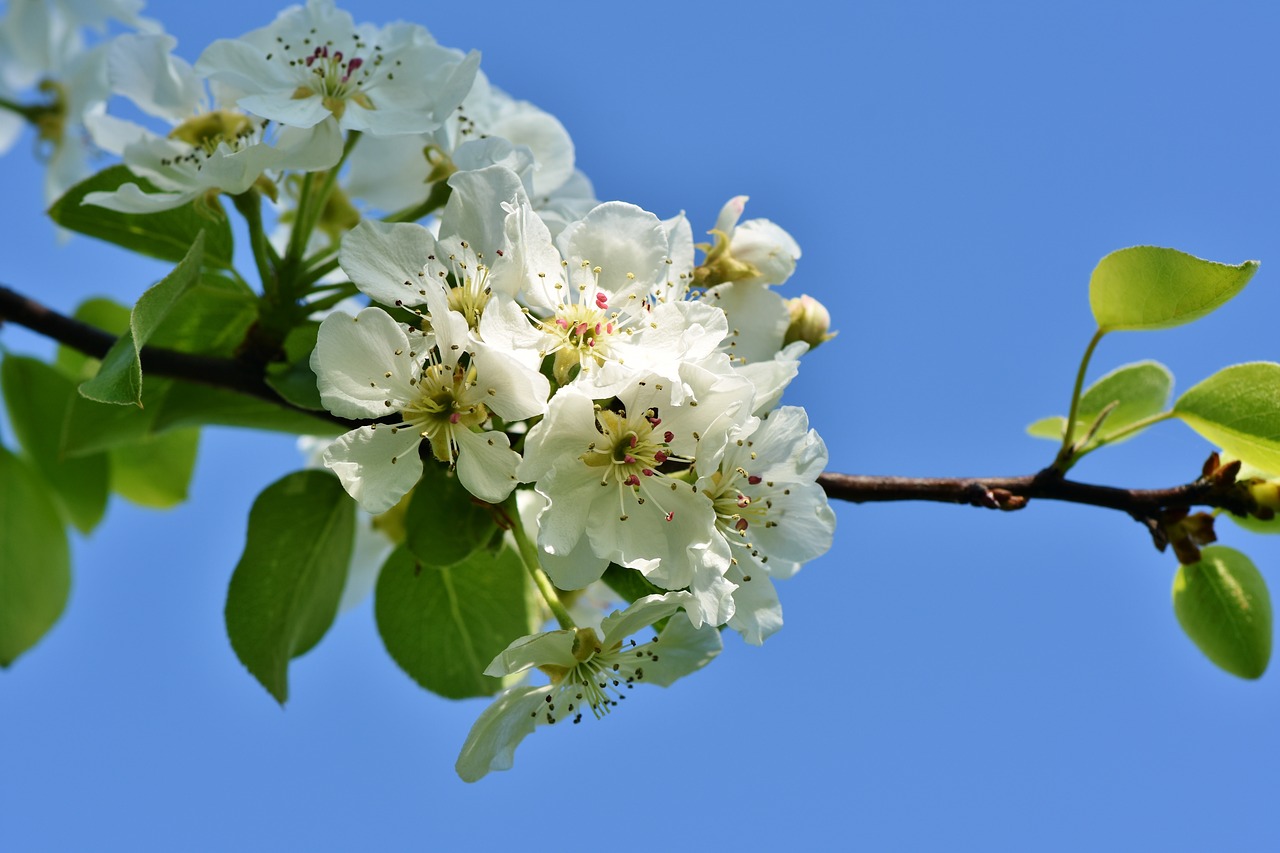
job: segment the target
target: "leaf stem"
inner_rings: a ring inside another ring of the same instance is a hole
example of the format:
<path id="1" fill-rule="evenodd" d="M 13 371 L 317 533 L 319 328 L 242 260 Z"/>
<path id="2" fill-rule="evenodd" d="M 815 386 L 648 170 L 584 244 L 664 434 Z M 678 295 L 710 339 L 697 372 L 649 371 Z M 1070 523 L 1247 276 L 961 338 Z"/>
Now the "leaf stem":
<path id="1" fill-rule="evenodd" d="M 1062 472 L 1069 468 L 1074 454 L 1073 444 L 1076 418 L 1087 369 L 1094 351 L 1105 333 L 1104 329 L 1098 329 L 1093 336 L 1084 353 L 1075 379 L 1062 446 L 1052 467 Z"/>
<path id="2" fill-rule="evenodd" d="M 1093 446 L 1084 449 L 1075 455 L 1075 461 L 1100 448 L 1115 443 L 1122 439 L 1157 423 L 1173 418 L 1175 414 L 1171 409 L 1134 422 L 1110 435 L 1098 440 Z"/>
<path id="3" fill-rule="evenodd" d="M 569 630 L 576 629 L 577 625 L 560 600 L 552 583 L 540 566 L 536 548 L 524 529 L 514 493 L 507 504 L 507 515 L 511 522 L 511 531 L 515 539 L 523 563 L 561 628 Z"/>

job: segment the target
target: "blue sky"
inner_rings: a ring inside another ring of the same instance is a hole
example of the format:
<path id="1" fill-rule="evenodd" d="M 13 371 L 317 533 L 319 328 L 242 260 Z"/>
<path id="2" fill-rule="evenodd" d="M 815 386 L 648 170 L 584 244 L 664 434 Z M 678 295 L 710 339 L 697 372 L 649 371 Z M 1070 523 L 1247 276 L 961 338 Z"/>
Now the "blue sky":
<path id="1" fill-rule="evenodd" d="M 835 548 L 780 587 L 787 626 L 758 650 L 732 637 L 713 666 L 665 691 L 649 688 L 604 722 L 539 732 L 520 748 L 515 769 L 466 786 L 453 775 L 453 760 L 482 701 L 450 702 L 422 693 L 383 653 L 368 604 L 349 614 L 291 670 L 291 701 L 283 712 L 240 666 L 223 634 L 222 607 L 254 494 L 301 463 L 290 438 L 208 429 L 189 505 L 161 514 L 114 502 L 101 529 L 75 544 L 75 590 L 61 624 L 0 680 L 0 847 L 7 849 L 549 849 L 603 843 L 616 850 L 653 850 L 672 843 L 742 849 L 840 844 L 865 849 L 1266 849 L 1280 841 L 1273 800 L 1280 777 L 1280 672 L 1249 684 L 1218 671 L 1181 635 L 1168 598 L 1175 564 L 1126 516 L 1041 502 L 1016 515 L 932 505 L 839 505 Z M 920 475 L 1030 474 L 1051 460 L 1053 447 L 1023 434 L 1026 423 L 1065 410 L 1076 364 L 1092 332 L 1086 285 L 1096 260 L 1117 247 L 1153 242 L 1225 262 L 1261 259 L 1262 269 L 1240 297 L 1211 317 L 1180 330 L 1111 336 L 1099 347 L 1091 376 L 1144 357 L 1164 361 L 1183 390 L 1230 362 L 1280 359 L 1277 12 L 1268 4 L 719 3 L 438 5 L 370 1 L 346 6 L 362 21 L 418 20 L 446 45 L 479 49 L 492 82 L 555 113 L 569 130 L 600 198 L 630 200 L 665 217 L 683 209 L 703 231 L 729 196 L 750 194 L 748 213 L 786 226 L 805 252 L 785 295 L 812 294 L 829 307 L 841 336 L 808 358 L 788 394 L 829 442 L 832 471 Z M 82 237 L 59 246 L 42 210 L 28 139 L 0 162 L 7 202 L 0 210 L 0 281 L 66 310 L 93 293 L 131 301 L 164 270 Z M 1192 480 L 1210 447 L 1177 422 L 1081 463 L 1078 478 L 1151 488 Z M 275 11 L 259 3 L 226 0 L 215 6 L 158 1 L 149 5 L 192 61 L 207 42 L 266 24 Z M 1278 544 L 1220 522 L 1220 541 L 1246 551 L 1274 584 Z M 48 343 L 6 327 L 0 341 L 12 351 L 49 353 Z"/>

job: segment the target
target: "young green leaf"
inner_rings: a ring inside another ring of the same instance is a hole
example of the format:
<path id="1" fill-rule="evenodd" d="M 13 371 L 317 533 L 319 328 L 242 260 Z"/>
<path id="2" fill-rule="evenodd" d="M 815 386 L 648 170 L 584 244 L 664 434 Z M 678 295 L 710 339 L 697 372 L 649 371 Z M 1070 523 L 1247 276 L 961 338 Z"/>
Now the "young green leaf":
<path id="1" fill-rule="evenodd" d="M 80 385 L 80 393 L 85 397 L 102 403 L 142 405 L 142 376 L 140 352 L 173 307 L 188 289 L 198 281 L 205 235 L 199 233 L 185 256 L 169 275 L 143 293 L 131 313 L 130 327 L 116 342 L 105 356 L 96 376 Z"/>
<path id="2" fill-rule="evenodd" d="M 495 521 L 494 508 L 475 499 L 459 482 L 456 476 L 437 463 L 428 459 L 422 476 L 411 497 L 405 516 L 406 546 L 418 560 L 429 566 L 447 566 L 466 559 L 491 541 L 499 530 Z"/>
<path id="3" fill-rule="evenodd" d="M 70 556 L 66 533 L 53 501 L 42 483 L 20 458 L 0 445 L 0 608 L 0 667 L 6 667 L 41 638 L 57 620 L 65 607 L 70 591 Z"/>
<path id="4" fill-rule="evenodd" d="M 310 365 L 310 356 L 316 345 L 319 323 L 307 322 L 289 331 L 284 343 L 285 361 L 271 363 L 264 380 L 287 401 L 299 407 L 316 410 L 324 409 L 318 389 L 317 378 Z"/>
<path id="5" fill-rule="evenodd" d="M 145 437 L 138 441 L 114 446 L 109 450 L 111 489 L 133 503 L 143 506 L 160 509 L 169 508 L 182 503 L 186 500 L 196 461 L 200 434 L 197 428 L 187 428 Z"/>
<path id="6" fill-rule="evenodd" d="M 1280 364 L 1268 362 L 1253 362 L 1230 366 L 1214 374 L 1182 394 L 1173 407 L 1174 414 L 1211 443 L 1245 462 L 1267 471 L 1280 471 Z"/>
<path id="7" fill-rule="evenodd" d="M 1179 567 L 1173 583 L 1173 603 L 1178 620 L 1184 630 L 1207 657 L 1226 671 L 1243 678 L 1256 679 L 1264 673 L 1268 665 L 1272 642 L 1272 616 L 1269 594 L 1262 576 L 1245 555 L 1231 548 L 1216 546 L 1203 547 L 1200 562 Z"/>
<path id="8" fill-rule="evenodd" d="M 1102 425 L 1086 448 L 1110 438 L 1140 421 L 1158 414 L 1166 408 L 1173 385 L 1173 376 L 1163 364 L 1148 360 L 1122 366 L 1101 377 L 1082 394 L 1078 405 L 1075 435 L 1083 437 L 1103 411 L 1112 406 Z M 1040 420 L 1028 426 L 1027 431 L 1030 435 L 1055 441 L 1062 441 L 1066 417 L 1058 416 Z M 1137 432 L 1120 438 L 1125 441 Z"/>
<path id="9" fill-rule="evenodd" d="M 106 456 L 100 453 L 73 457 L 64 456 L 61 446 L 62 427 L 71 406 L 78 397 L 75 383 L 54 367 L 34 359 L 9 355 L 0 366 L 0 376 L 11 423 L 28 459 L 48 485 L 64 516 L 82 533 L 89 533 L 101 520 L 107 507 L 109 470 Z"/>
<path id="10" fill-rule="evenodd" d="M 1248 282 L 1258 267 L 1258 261 L 1248 261 L 1235 265 L 1212 262 L 1172 249 L 1149 246 L 1135 246 L 1112 252 L 1102 259 L 1093 272 L 1090 283 L 1090 304 L 1099 329 L 1104 331 L 1160 329 L 1184 324 L 1205 316 L 1235 296 Z"/>
<path id="11" fill-rule="evenodd" d="M 232 266 L 233 244 L 231 228 L 225 216 L 217 219 L 196 209 L 194 202 L 172 210 L 151 214 L 128 214 L 81 203 L 88 193 L 98 191 L 110 192 L 127 182 L 136 183 L 145 193 L 155 190 L 150 183 L 134 175 L 126 166 L 118 164 L 90 177 L 68 190 L 49 210 L 50 217 L 64 228 L 113 243 L 135 252 L 168 261 L 180 261 L 201 232 L 205 234 L 207 259 L 210 263 L 227 268 Z"/>
<path id="12" fill-rule="evenodd" d="M 282 705 L 288 697 L 288 662 L 312 648 L 325 635 L 335 616 L 345 582 L 354 533 L 354 505 L 337 479 L 326 471 L 308 470 L 292 473 L 269 486 L 256 498 L 250 513 L 246 546 L 230 582 L 225 612 L 227 630 L 234 651 L 248 670 Z"/>
<path id="13" fill-rule="evenodd" d="M 424 688 L 449 699 L 491 695 L 501 689 L 502 680 L 482 674 L 491 661 L 516 639 L 529 632 L 530 612 L 526 594 L 527 578 L 518 555 L 507 547 L 495 554 L 484 549 L 451 566 L 431 566 L 418 561 L 406 547 L 400 547 L 388 558 L 381 571 L 375 593 L 375 617 L 386 649 L 399 666 Z"/>

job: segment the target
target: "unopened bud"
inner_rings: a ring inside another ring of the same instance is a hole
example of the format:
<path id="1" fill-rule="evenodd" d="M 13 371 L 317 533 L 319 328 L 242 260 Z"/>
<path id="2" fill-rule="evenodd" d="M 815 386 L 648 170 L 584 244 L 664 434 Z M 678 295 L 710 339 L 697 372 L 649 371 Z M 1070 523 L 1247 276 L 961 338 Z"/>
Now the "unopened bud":
<path id="1" fill-rule="evenodd" d="M 817 300 L 807 295 L 803 295 L 786 301 L 791 320 L 784 338 L 784 346 L 800 340 L 808 343 L 811 349 L 835 337 L 836 333 L 829 331 L 831 319 L 828 310 Z"/>

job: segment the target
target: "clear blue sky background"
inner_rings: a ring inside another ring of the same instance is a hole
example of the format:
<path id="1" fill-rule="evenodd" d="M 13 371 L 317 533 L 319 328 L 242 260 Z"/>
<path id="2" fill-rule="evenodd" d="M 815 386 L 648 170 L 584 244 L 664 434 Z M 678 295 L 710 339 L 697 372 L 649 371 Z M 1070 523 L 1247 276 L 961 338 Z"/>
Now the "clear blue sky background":
<path id="1" fill-rule="evenodd" d="M 1274 797 L 1280 781 L 1280 671 L 1249 684 L 1216 670 L 1181 634 L 1169 604 L 1174 557 L 1156 552 L 1142 528 L 1118 513 L 1041 502 L 1016 515 L 930 505 L 839 506 L 836 548 L 781 587 L 787 627 L 759 650 L 732 638 L 711 668 L 667 690 L 645 689 L 605 722 L 540 731 L 519 749 L 516 769 L 468 787 L 454 776 L 452 761 L 483 701 L 447 702 L 420 691 L 384 654 L 366 603 L 291 669 L 291 702 L 283 712 L 241 667 L 225 639 L 221 610 L 253 495 L 299 463 L 290 438 L 208 429 L 190 504 L 162 514 L 116 502 L 94 537 L 75 543 L 75 591 L 62 623 L 0 679 L 0 850 L 663 849 L 671 844 L 729 849 L 1274 849 L 1280 840 Z M 1143 357 L 1166 362 L 1182 390 L 1232 361 L 1280 360 L 1279 14 L 1271 3 L 871 3 L 419 4 L 371 1 L 348 5 L 361 20 L 417 19 L 447 45 L 480 49 L 492 81 L 560 116 L 601 199 L 625 198 L 667 217 L 684 208 L 702 231 L 730 195 L 749 193 L 748 215 L 770 217 L 794 233 L 805 254 L 786 294 L 811 293 L 829 306 L 841 336 L 808 359 L 786 399 L 804 406 L 830 446 L 832 471 L 912 475 L 1029 474 L 1051 460 L 1052 446 L 1023 435 L 1026 422 L 1065 410 L 1076 363 L 1092 332 L 1086 282 L 1097 259 L 1117 247 L 1153 242 L 1221 261 L 1263 260 L 1261 271 L 1236 302 L 1190 328 L 1107 338 L 1092 375 Z M 92 293 L 132 300 L 163 270 L 81 237 L 60 248 L 41 208 L 27 143 L 1 161 L 0 280 L 67 310 Z M 1122 486 L 1164 486 L 1194 478 L 1209 446 L 1172 422 L 1080 465 L 1078 477 Z M 275 9 L 243 0 L 196 4 L 155 1 L 151 6 L 192 61 L 205 44 L 267 23 Z M 1247 551 L 1280 592 L 1280 547 L 1220 522 L 1221 541 Z M 6 327 L 0 340 L 12 350 L 49 353 L 48 343 Z"/>

